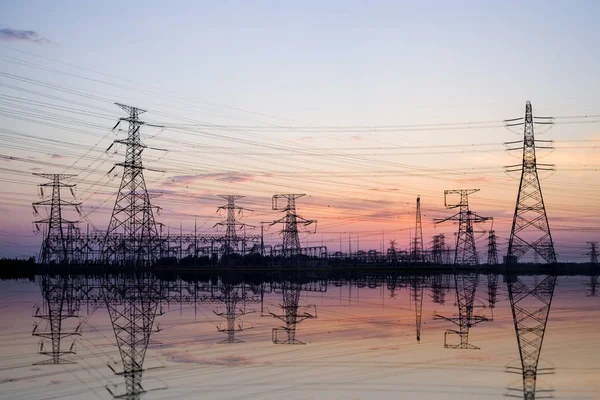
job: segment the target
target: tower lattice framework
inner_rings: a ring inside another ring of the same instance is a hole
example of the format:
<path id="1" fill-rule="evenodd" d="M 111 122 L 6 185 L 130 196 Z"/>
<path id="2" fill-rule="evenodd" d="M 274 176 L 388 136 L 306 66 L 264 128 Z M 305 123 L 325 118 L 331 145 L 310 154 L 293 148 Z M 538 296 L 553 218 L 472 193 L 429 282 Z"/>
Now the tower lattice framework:
<path id="1" fill-rule="evenodd" d="M 217 223 L 213 226 L 225 226 L 225 233 L 222 240 L 223 253 L 228 255 L 238 250 L 238 244 L 243 241 L 243 237 L 238 234 L 238 230 L 242 229 L 245 225 L 245 224 L 238 222 L 236 218 L 236 214 L 240 214 L 245 209 L 235 205 L 235 201 L 243 198 L 245 196 L 237 195 L 219 195 L 219 197 L 227 201 L 226 205 L 218 207 L 218 210 L 224 210 L 227 214 L 226 220 Z"/>
<path id="2" fill-rule="evenodd" d="M 524 138 L 522 142 L 522 147 L 512 147 L 507 150 L 522 150 L 522 164 L 507 166 L 506 171 L 511 172 L 521 171 L 521 176 L 509 242 L 506 262 L 511 263 L 516 262 L 532 250 L 544 259 L 548 263 L 553 263 L 557 261 L 538 175 L 538 170 L 554 170 L 554 165 L 537 163 L 536 156 L 536 142 L 534 136 L 534 124 L 552 124 L 551 117 L 533 117 L 531 104 L 528 100 L 526 104 L 525 116 L 521 118 L 506 120 L 506 126 L 510 127 L 524 125 Z M 506 145 L 514 145 L 521 142 L 507 142 Z M 547 146 L 538 146 L 538 148 L 552 148 Z M 548 141 L 539 141 L 538 142 L 548 143 Z"/>
<path id="3" fill-rule="evenodd" d="M 556 283 L 556 276 L 546 275 L 537 283 L 530 284 L 513 272 L 509 271 L 507 278 L 507 285 L 521 362 L 521 370 L 523 385 L 522 392 L 524 400 L 535 400 L 536 394 L 537 374 L 550 372 L 547 370 L 539 371 L 538 366 L 552 300 Z"/>
<path id="4" fill-rule="evenodd" d="M 421 210 L 420 201 L 420 196 L 417 196 L 416 203 L 415 226 L 415 232 L 413 240 L 411 244 L 411 258 L 413 262 L 424 262 L 424 248 L 422 228 Z"/>
<path id="5" fill-rule="evenodd" d="M 597 293 L 598 281 L 598 254 L 597 250 L 598 242 L 591 241 L 586 243 L 589 247 L 589 251 L 585 254 L 590 257 L 590 261 L 592 271 L 588 285 L 590 289 L 589 290 L 589 296 L 596 297 Z"/>
<path id="6" fill-rule="evenodd" d="M 296 214 L 296 199 L 303 197 L 306 194 L 275 194 L 272 199 L 272 209 L 284 211 L 286 215 L 270 224 L 273 225 L 279 223 L 283 223 L 284 227 L 281 232 L 283 238 L 282 245 L 282 253 L 284 257 L 292 257 L 301 254 L 301 249 L 298 231 L 298 225 L 308 226 L 314 223 L 316 224 L 316 220 L 308 220 Z M 282 199 L 282 198 L 287 200 L 287 205 L 281 210 L 278 206 L 278 199 Z"/>
<path id="7" fill-rule="evenodd" d="M 130 115 L 125 118 L 120 118 L 113 130 L 123 121 L 128 122 L 128 131 L 126 139 L 115 140 L 109 149 L 116 144 L 126 145 L 125 161 L 121 163 L 117 163 L 113 169 L 118 166 L 123 168 L 123 174 L 111 217 L 103 250 L 106 261 L 110 263 L 120 263 L 131 266 L 145 266 L 152 265 L 160 256 L 160 242 L 150 195 L 147 190 L 143 172 L 145 168 L 142 161 L 142 152 L 147 146 L 141 141 L 140 132 L 141 125 L 148 125 L 138 118 L 146 110 L 118 103 L 114 103 Z M 121 240 L 114 240 L 117 236 Z"/>
<path id="8" fill-rule="evenodd" d="M 34 175 L 48 179 L 50 182 L 40 184 L 40 195 L 43 196 L 44 188 L 51 188 L 51 198 L 37 202 L 32 203 L 36 216 L 38 213 L 38 207 L 44 206 L 50 208 L 48 217 L 34 222 L 38 230 L 41 223 L 47 226 L 44 239 L 41 247 L 39 261 L 44 265 L 52 263 L 68 263 L 72 261 L 74 257 L 72 245 L 73 241 L 73 237 L 78 221 L 67 220 L 63 216 L 64 206 L 75 208 L 79 212 L 80 203 L 66 201 L 62 198 L 61 189 L 70 188 L 72 194 L 74 195 L 73 188 L 77 185 L 64 183 L 64 180 L 75 177 L 77 175 L 65 174 L 44 174 L 36 173 Z"/>
<path id="9" fill-rule="evenodd" d="M 458 230 L 456 242 L 454 261 L 454 265 L 475 265 L 480 264 L 475 242 L 473 226 L 476 223 L 480 223 L 489 220 L 490 218 L 480 216 L 469 210 L 468 196 L 479 191 L 479 189 L 462 189 L 460 190 L 444 190 L 444 202 L 446 208 L 451 209 L 458 208 L 459 212 L 450 217 L 442 219 L 435 219 L 433 222 L 437 224 L 448 221 L 458 221 Z M 448 203 L 448 195 L 459 195 L 460 199 L 458 203 Z"/>

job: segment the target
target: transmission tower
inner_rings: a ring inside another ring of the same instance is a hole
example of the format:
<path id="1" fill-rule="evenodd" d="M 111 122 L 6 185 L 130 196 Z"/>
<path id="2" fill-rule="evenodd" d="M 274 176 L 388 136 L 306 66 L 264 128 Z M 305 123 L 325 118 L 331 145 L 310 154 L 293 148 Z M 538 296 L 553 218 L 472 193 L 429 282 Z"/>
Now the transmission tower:
<path id="1" fill-rule="evenodd" d="M 598 242 L 587 242 L 589 248 L 589 252 L 585 254 L 590 256 L 590 262 L 592 269 L 592 273 L 590 276 L 590 281 L 587 285 L 590 287 L 589 296 L 595 297 L 597 289 L 598 283 L 598 274 L 597 276 L 598 268 L 598 257 L 597 250 Z"/>
<path id="2" fill-rule="evenodd" d="M 305 226 L 315 223 L 316 225 L 316 220 L 308 220 L 296 214 L 296 209 L 295 200 L 305 195 L 303 194 L 277 194 L 272 196 L 272 209 L 284 211 L 287 215 L 271 223 L 272 226 L 278 223 L 283 223 L 284 227 L 281 232 L 283 237 L 282 254 L 285 257 L 292 257 L 301 254 L 301 250 L 298 232 L 298 224 Z M 282 198 L 287 199 L 287 204 L 285 208 L 279 209 L 277 201 Z"/>
<path id="3" fill-rule="evenodd" d="M 445 263 L 444 257 L 445 247 L 445 235 L 443 234 L 433 235 L 432 246 L 432 252 L 431 250 L 432 258 L 432 263 L 434 264 L 441 265 Z"/>
<path id="4" fill-rule="evenodd" d="M 422 229 L 421 213 L 420 202 L 420 196 L 417 196 L 416 203 L 415 233 L 413 240 L 411 244 L 412 251 L 411 252 L 411 258 L 413 262 L 424 262 L 424 251 Z"/>
<path id="5" fill-rule="evenodd" d="M 521 362 L 521 370 L 523 385 L 523 399 L 528 400 L 536 399 L 536 382 L 538 374 L 550 372 L 546 370 L 539 370 L 538 365 L 551 304 L 556 282 L 556 276 L 546 276 L 536 285 L 532 286 L 510 271 L 507 277 L 507 284 Z M 508 368 L 509 372 L 513 372 L 512 368 Z"/>
<path id="6" fill-rule="evenodd" d="M 114 103 L 130 115 L 125 118 L 120 118 L 113 130 L 123 121 L 129 122 L 127 138 L 114 141 L 107 151 L 115 144 L 126 145 L 125 161 L 115 165 L 109 174 L 118 166 L 123 168 L 122 178 L 107 232 L 103 252 L 107 262 L 120 262 L 132 266 L 150 266 L 160 257 L 160 247 L 159 234 L 156 226 L 151 198 L 148 193 L 143 173 L 145 168 L 142 162 L 142 151 L 148 147 L 141 141 L 140 134 L 141 125 L 149 125 L 139 119 L 139 115 L 145 112 L 145 110 L 118 103 Z M 113 237 L 121 237 L 116 249 Z"/>
<path id="7" fill-rule="evenodd" d="M 461 274 L 455 273 L 454 276 L 456 295 L 456 299 L 458 308 L 458 316 L 450 318 L 439 315 L 436 315 L 435 319 L 442 319 L 451 322 L 456 325 L 459 329 L 449 330 L 446 331 L 444 337 L 444 347 L 455 349 L 480 349 L 469 343 L 469 329 L 477 324 L 488 320 L 487 318 L 474 315 L 474 306 L 475 294 L 478 283 L 479 275 L 476 273 L 467 273 Z M 459 343 L 451 343 L 447 340 L 449 335 L 454 336 L 458 336 Z"/>
<path id="8" fill-rule="evenodd" d="M 109 364 L 110 368 L 118 375 L 123 375 L 125 382 L 124 390 L 120 390 L 110 386 L 106 387 L 114 398 L 137 400 L 146 392 L 142 385 L 143 365 L 155 318 L 158 314 L 159 304 L 162 299 L 161 283 L 156 277 L 150 274 L 136 274 L 132 275 L 113 275 L 104 277 L 102 281 L 102 295 L 106 304 L 116 339 L 122 363 L 122 371 Z"/>
<path id="9" fill-rule="evenodd" d="M 410 290 L 415 309 L 416 335 L 417 343 L 418 341 L 420 344 L 421 330 L 422 311 L 423 303 L 424 283 L 422 277 L 412 277 L 410 283 Z"/>
<path id="10" fill-rule="evenodd" d="M 516 263 L 531 250 L 538 254 L 548 263 L 553 263 L 557 261 L 545 207 L 538 175 L 538 170 L 554 170 L 554 166 L 550 164 L 541 164 L 536 161 L 536 147 L 534 136 L 534 124 L 553 124 L 550 117 L 533 117 L 531 103 L 527 101 L 524 117 L 505 121 L 507 127 L 524 125 L 524 138 L 521 147 L 511 147 L 506 150 L 522 150 L 522 164 L 507 166 L 505 171 L 510 172 L 522 171 L 508 247 L 507 258 L 507 263 Z M 520 141 L 505 143 L 510 146 L 520 143 Z M 547 149 L 553 147 L 547 146 L 536 146 L 539 148 Z M 551 143 L 551 141 L 541 141 L 537 142 Z"/>
<path id="11" fill-rule="evenodd" d="M 36 364 L 38 365 L 57 364 L 73 364 L 74 362 L 64 357 L 75 353 L 75 340 L 66 350 L 62 345 L 63 339 L 81 335 L 80 330 L 81 325 L 73 326 L 66 321 L 70 319 L 77 321 L 77 313 L 80 307 L 80 303 L 74 278 L 70 276 L 52 276 L 44 274 L 38 278 L 43 300 L 43 307 L 35 306 L 33 314 L 35 318 L 46 322 L 41 329 L 38 323 L 34 323 L 32 335 L 40 338 L 39 353 L 51 358 Z M 49 349 L 44 339 L 51 341 Z"/>
<path id="12" fill-rule="evenodd" d="M 38 207 L 43 206 L 50 206 L 49 216 L 45 219 L 34 221 L 37 230 L 41 224 L 46 224 L 47 228 L 40 252 L 40 262 L 45 265 L 52 263 L 68 263 L 72 261 L 73 256 L 70 245 L 72 237 L 70 235 L 77 222 L 63 218 L 63 207 L 67 206 L 75 208 L 78 213 L 80 212 L 79 207 L 82 203 L 69 202 L 62 199 L 61 194 L 61 188 L 69 188 L 74 197 L 73 188 L 77 185 L 71 184 L 67 184 L 61 181 L 72 178 L 77 175 L 63 174 L 43 174 L 35 173 L 34 175 L 45 178 L 51 181 L 39 185 L 40 191 L 40 195 L 44 197 L 44 188 L 50 187 L 52 191 L 51 198 L 37 202 L 32 203 L 35 215 L 38 215 Z"/>
<path id="13" fill-rule="evenodd" d="M 445 207 L 449 209 L 459 208 L 459 212 L 452 216 L 442 219 L 435 219 L 433 222 L 437 224 L 448 221 L 458 221 L 459 226 L 456 243 L 454 262 L 455 265 L 477 265 L 479 261 L 475 243 L 473 228 L 473 224 L 483 222 L 489 220 L 489 217 L 482 217 L 469 210 L 468 196 L 479 191 L 479 189 L 468 189 L 464 190 L 444 190 L 444 199 Z M 454 195 L 457 194 L 460 196 L 460 201 L 455 204 L 448 204 L 448 195 Z"/>
<path id="14" fill-rule="evenodd" d="M 226 205 L 218 207 L 218 210 L 226 210 L 227 214 L 226 220 L 217 223 L 213 226 L 224 226 L 226 229 L 225 234 L 223 237 L 223 249 L 225 255 L 229 255 L 237 250 L 238 243 L 243 239 L 237 234 L 238 230 L 243 228 L 246 224 L 240 223 L 236 220 L 236 213 L 239 214 L 244 210 L 251 211 L 235 205 L 235 201 L 245 197 L 240 195 L 219 195 L 219 197 L 227 201 Z"/>
<path id="15" fill-rule="evenodd" d="M 593 242 L 589 241 L 591 242 L 586 242 L 589 247 L 589 252 L 584 255 L 590 255 L 590 264 L 598 264 L 598 254 L 597 250 L 598 242 Z"/>
<path id="16" fill-rule="evenodd" d="M 495 233 L 495 230 L 492 229 L 489 231 L 488 238 L 487 264 L 490 265 L 497 265 L 498 263 L 497 241 L 497 237 Z"/>

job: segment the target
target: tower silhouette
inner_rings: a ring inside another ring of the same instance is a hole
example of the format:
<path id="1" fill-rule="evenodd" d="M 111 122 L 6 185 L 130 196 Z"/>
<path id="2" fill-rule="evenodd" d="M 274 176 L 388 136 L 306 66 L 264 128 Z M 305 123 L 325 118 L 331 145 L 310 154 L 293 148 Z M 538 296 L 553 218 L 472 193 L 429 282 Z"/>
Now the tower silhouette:
<path id="1" fill-rule="evenodd" d="M 51 198 L 37 202 L 32 203 L 33 208 L 36 215 L 38 214 L 38 207 L 43 206 L 50 207 L 48 218 L 34 221 L 37 229 L 41 223 L 47 225 L 44 239 L 42 243 L 39 260 L 44 265 L 52 263 L 68 263 L 72 261 L 73 255 L 72 248 L 74 229 L 78 221 L 67 220 L 63 216 L 63 207 L 67 206 L 75 208 L 79 214 L 79 207 L 81 203 L 69 202 L 62 199 L 61 193 L 61 189 L 66 188 L 71 189 L 71 193 L 74 195 L 73 189 L 76 185 L 63 183 L 63 180 L 71 178 L 77 175 L 63 174 L 43 174 L 37 173 L 33 175 L 45 178 L 50 180 L 51 182 L 40 184 L 40 195 L 43 196 L 43 189 L 50 187 L 52 191 Z"/>
<path id="2" fill-rule="evenodd" d="M 522 171 L 509 242 L 506 263 L 516 263 L 531 250 L 539 255 L 548 263 L 553 263 L 557 261 L 545 207 L 538 175 L 538 170 L 554 170 L 553 165 L 536 163 L 536 145 L 534 135 L 534 124 L 552 124 L 551 118 L 545 117 L 533 117 L 531 103 L 527 101 L 524 117 L 505 121 L 507 127 L 524 125 L 524 138 L 522 142 L 522 147 L 512 147 L 507 150 L 522 150 L 522 165 L 513 165 L 505 167 L 508 172 Z M 514 145 L 521 142 L 506 142 L 507 146 Z M 538 146 L 538 148 L 552 148 L 547 146 Z M 537 141 L 547 143 L 549 141 L 541 141 Z"/>
<path id="3" fill-rule="evenodd" d="M 237 250 L 238 244 L 242 239 L 238 234 L 238 230 L 243 228 L 246 224 L 240 223 L 236 220 L 236 213 L 240 213 L 245 209 L 235 205 L 235 201 L 245 197 L 240 195 L 219 195 L 219 197 L 227 201 L 227 204 L 218 208 L 218 210 L 225 210 L 227 213 L 227 217 L 225 221 L 219 222 L 213 226 L 225 226 L 226 230 L 222 240 L 223 254 L 228 255 Z"/>
<path id="4" fill-rule="evenodd" d="M 487 217 L 482 217 L 469 210 L 468 196 L 479 191 L 479 189 L 462 189 L 460 190 L 444 190 L 444 199 L 445 207 L 449 209 L 459 208 L 459 212 L 450 217 L 442 219 L 434 219 L 434 223 L 437 224 L 448 221 L 458 221 L 459 227 L 456 242 L 454 262 L 455 265 L 475 265 L 479 264 L 479 260 L 474 237 L 473 224 L 483 222 L 491 219 Z M 460 197 L 459 203 L 448 203 L 448 195 L 456 195 L 457 193 Z"/>
<path id="5" fill-rule="evenodd" d="M 103 251 L 106 262 L 111 263 L 120 263 L 131 266 L 150 266 L 160 257 L 160 245 L 159 234 L 157 230 L 151 198 L 147 190 L 143 172 L 145 168 L 142 162 L 142 152 L 147 146 L 141 141 L 140 134 L 141 125 L 149 125 L 139 119 L 139 115 L 145 112 L 145 110 L 118 103 L 114 103 L 130 115 L 125 118 L 120 118 L 113 130 L 123 121 L 128 122 L 128 131 L 126 139 L 115 140 L 107 150 L 116 144 L 126 145 L 125 161 L 121 163 L 117 163 L 111 171 L 118 166 L 123 167 L 123 173 L 107 232 Z"/>
<path id="6" fill-rule="evenodd" d="M 413 240 L 411 244 L 412 251 L 411 252 L 411 256 L 412 262 L 424 262 L 424 249 L 422 229 L 421 213 L 420 200 L 420 196 L 417 196 L 416 203 L 415 226 L 415 232 Z"/>
<path id="7" fill-rule="evenodd" d="M 296 199 L 304 196 L 304 194 L 275 194 L 272 199 L 272 209 L 284 211 L 287 215 L 271 223 L 272 226 L 278 223 L 283 223 L 284 227 L 281 233 L 283 237 L 282 248 L 282 255 L 285 257 L 292 257 L 301 254 L 301 249 L 298 231 L 298 224 L 306 226 L 317 222 L 314 220 L 308 220 L 296 214 Z M 287 199 L 287 205 L 282 209 L 278 208 L 278 199 L 282 198 Z"/>

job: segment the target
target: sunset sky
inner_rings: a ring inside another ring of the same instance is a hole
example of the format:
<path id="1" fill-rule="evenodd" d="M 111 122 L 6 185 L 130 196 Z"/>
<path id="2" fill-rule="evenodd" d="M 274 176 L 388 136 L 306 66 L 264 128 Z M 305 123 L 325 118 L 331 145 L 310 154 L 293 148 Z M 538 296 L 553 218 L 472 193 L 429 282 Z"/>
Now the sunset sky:
<path id="1" fill-rule="evenodd" d="M 306 1 L 136 2 L 2 1 L 0 7 L 0 256 L 37 255 L 42 238 L 32 232 L 33 217 L 31 203 L 39 200 L 36 185 L 45 181 L 31 173 L 72 173 L 76 199 L 83 203 L 81 217 L 70 209 L 64 218 L 82 220 L 80 227 L 107 228 L 122 170 L 107 174 L 124 156 L 124 147 L 116 146 L 105 152 L 115 138 L 122 138 L 127 132 L 110 130 L 123 114 L 114 101 L 148 109 L 141 119 L 165 128 L 142 127 L 143 142 L 154 149 L 144 150 L 144 166 L 163 172 L 145 171 L 146 182 L 162 212 L 156 217 L 169 231 L 188 231 L 219 232 L 212 226 L 226 217 L 216 211 L 225 202 L 216 195 L 237 194 L 246 196 L 237 204 L 248 209 L 241 218 L 257 234 L 261 221 L 273 221 L 282 215 L 270 207 L 273 193 L 306 193 L 297 203 L 300 216 L 318 221 L 316 234 L 301 233 L 303 246 L 324 244 L 332 251 L 348 251 L 348 237 L 363 250 L 386 248 L 392 238 L 406 249 L 414 226 L 415 198 L 421 196 L 425 242 L 442 232 L 452 239 L 457 226 L 448 223 L 434 227 L 431 219 L 453 215 L 444 208 L 443 189 L 482 189 L 469 199 L 472 211 L 493 218 L 501 255 L 505 255 L 520 176 L 505 173 L 502 166 L 521 163 L 519 152 L 507 152 L 503 142 L 522 140 L 522 129 L 506 129 L 502 120 L 523 116 L 527 99 L 532 102 L 534 115 L 555 117 L 555 126 L 537 128 L 536 138 L 554 141 L 554 150 L 539 151 L 539 162 L 556 164 L 556 172 L 539 173 L 551 229 L 560 261 L 585 261 L 586 241 L 599 240 L 600 106 L 598 2 L 498 2 Z M 483 260 L 487 233 L 491 224 L 477 226 L 477 247 Z M 267 230 L 267 243 L 279 244 L 278 225 Z"/>

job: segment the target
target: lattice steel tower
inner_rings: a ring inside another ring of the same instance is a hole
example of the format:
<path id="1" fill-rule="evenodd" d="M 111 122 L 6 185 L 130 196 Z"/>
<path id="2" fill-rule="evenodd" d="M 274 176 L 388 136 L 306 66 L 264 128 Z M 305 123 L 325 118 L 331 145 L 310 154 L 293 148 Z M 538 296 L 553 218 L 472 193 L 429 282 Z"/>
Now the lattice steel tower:
<path id="1" fill-rule="evenodd" d="M 590 256 L 590 264 L 598 264 L 598 254 L 597 250 L 598 242 L 588 241 L 590 242 L 586 242 L 589 247 L 589 252 L 585 254 Z"/>
<path id="2" fill-rule="evenodd" d="M 284 211 L 286 215 L 270 224 L 284 223 L 284 227 L 281 233 L 283 237 L 282 250 L 282 255 L 285 257 L 291 257 L 301 254 L 300 240 L 298 234 L 298 225 L 300 224 L 306 226 L 316 223 L 316 220 L 308 220 L 296 214 L 295 200 L 305 195 L 303 194 L 277 194 L 272 196 L 272 209 Z M 277 201 L 281 198 L 287 199 L 287 206 L 283 209 L 279 209 Z"/>
<path id="3" fill-rule="evenodd" d="M 245 209 L 235 205 L 235 201 L 245 197 L 240 195 L 219 195 L 219 197 L 227 201 L 226 205 L 218 207 L 218 210 L 225 210 L 227 213 L 227 220 L 216 223 L 213 227 L 220 226 L 225 226 L 226 229 L 222 245 L 224 254 L 228 255 L 237 250 L 237 245 L 242 239 L 238 234 L 238 230 L 243 228 L 246 224 L 240 223 L 236 220 L 236 213 L 240 213 Z"/>
<path id="4" fill-rule="evenodd" d="M 557 261 L 538 175 L 538 170 L 554 170 L 554 166 L 550 164 L 538 164 L 536 158 L 536 146 L 534 136 L 534 124 L 553 124 L 550 117 L 533 117 L 531 102 L 526 103 L 525 117 L 505 121 L 507 127 L 524 125 L 524 136 L 522 147 L 508 148 L 508 150 L 523 150 L 522 164 L 507 166 L 506 171 L 511 172 L 521 171 L 521 177 L 508 247 L 506 262 L 514 264 L 531 250 L 538 254 L 548 263 L 553 263 Z M 513 145 L 521 142 L 507 142 L 506 145 Z M 552 148 L 546 146 L 537 148 Z M 541 141 L 537 141 L 547 143 L 550 141 Z"/>
<path id="5" fill-rule="evenodd" d="M 420 199 L 419 195 L 416 200 L 416 206 L 415 229 L 415 234 L 413 240 L 411 244 L 412 251 L 411 252 L 411 258 L 413 262 L 424 262 L 424 249 L 422 229 Z"/>
<path id="6" fill-rule="evenodd" d="M 117 163 L 113 169 L 118 166 L 123 168 L 122 178 L 107 232 L 103 251 L 106 262 L 117 262 L 131 266 L 145 266 L 152 265 L 160 256 L 160 243 L 153 210 L 143 174 L 142 152 L 147 146 L 140 140 L 140 127 L 147 124 L 139 119 L 139 115 L 145 112 L 145 110 L 118 103 L 114 103 L 130 115 L 125 118 L 120 118 L 113 130 L 123 121 L 129 122 L 127 138 L 114 141 L 107 151 L 115 144 L 121 144 L 126 145 L 125 162 Z"/>
<path id="7" fill-rule="evenodd" d="M 73 188 L 77 185 L 71 184 L 67 184 L 61 181 L 76 176 L 69 174 L 43 174 L 35 173 L 34 175 L 49 179 L 51 182 L 40 184 L 40 195 L 43 196 L 43 189 L 48 187 L 52 188 L 52 194 L 50 199 L 32 203 L 33 208 L 36 215 L 38 214 L 38 207 L 43 206 L 50 206 L 49 217 L 41 220 L 34 221 L 38 230 L 40 224 L 47 224 L 47 229 L 46 234 L 42 244 L 39 258 L 42 264 L 57 263 L 66 263 L 70 262 L 73 255 L 69 248 L 72 241 L 70 235 L 73 231 L 77 221 L 66 220 L 63 216 L 63 206 L 74 207 L 79 214 L 79 207 L 81 203 L 70 202 L 66 201 L 61 198 L 61 189 L 68 188 L 71 190 L 71 194 L 74 195 Z"/>
<path id="8" fill-rule="evenodd" d="M 465 189 L 461 190 L 444 190 L 444 199 L 445 207 L 449 209 L 459 208 L 459 212 L 452 216 L 442 219 L 434 219 L 434 223 L 438 224 L 447 221 L 458 221 L 459 227 L 456 242 L 454 262 L 455 265 L 475 265 L 479 264 L 478 254 L 476 248 L 473 229 L 473 224 L 483 222 L 489 220 L 489 217 L 482 217 L 469 210 L 468 196 L 479 191 L 479 189 Z M 455 204 L 449 204 L 447 196 L 457 194 L 460 196 L 460 201 Z"/>

